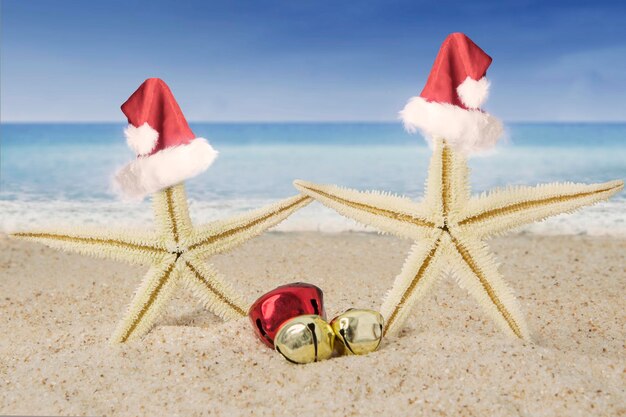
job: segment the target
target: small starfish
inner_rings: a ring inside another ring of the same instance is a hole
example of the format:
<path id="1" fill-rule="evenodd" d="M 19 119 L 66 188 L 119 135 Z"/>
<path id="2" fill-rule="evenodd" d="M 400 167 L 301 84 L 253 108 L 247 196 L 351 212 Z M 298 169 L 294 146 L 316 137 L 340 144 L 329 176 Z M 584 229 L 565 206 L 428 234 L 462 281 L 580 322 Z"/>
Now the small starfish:
<path id="1" fill-rule="evenodd" d="M 206 308 L 224 319 L 228 319 L 246 316 L 249 306 L 211 266 L 207 266 L 203 261 L 210 256 L 227 251 L 260 234 L 267 229 L 279 223 L 296 210 L 311 202 L 308 196 L 298 195 L 240 216 L 213 222 L 194 228 L 190 220 L 185 189 L 182 183 L 153 193 L 153 207 L 158 229 L 157 233 L 98 230 L 76 232 L 72 230 L 12 233 L 14 237 L 40 242 L 52 248 L 103 258 L 108 258 L 135 264 L 152 264 L 151 269 L 146 274 L 133 299 L 126 315 L 113 334 L 112 341 L 122 343 L 145 334 L 151 329 L 179 284 L 186 284 Z"/>
<path id="2" fill-rule="evenodd" d="M 614 181 L 598 184 L 551 183 L 534 187 L 520 186 L 499 189 L 471 198 L 468 179 L 469 171 L 464 155 L 455 151 L 442 140 L 437 140 L 431 160 L 424 201 L 416 203 L 408 198 L 377 192 L 361 192 L 330 185 L 318 185 L 302 181 L 295 181 L 296 188 L 345 216 L 403 238 L 412 239 L 414 243 L 401 271 L 382 304 L 381 311 L 386 320 L 386 334 L 398 333 L 415 304 L 445 271 L 453 272 L 460 286 L 466 289 L 506 333 L 530 341 L 530 335 L 516 299 L 498 271 L 495 259 L 484 242 L 488 238 L 514 228 L 606 199 L 623 188 L 623 181 Z"/>

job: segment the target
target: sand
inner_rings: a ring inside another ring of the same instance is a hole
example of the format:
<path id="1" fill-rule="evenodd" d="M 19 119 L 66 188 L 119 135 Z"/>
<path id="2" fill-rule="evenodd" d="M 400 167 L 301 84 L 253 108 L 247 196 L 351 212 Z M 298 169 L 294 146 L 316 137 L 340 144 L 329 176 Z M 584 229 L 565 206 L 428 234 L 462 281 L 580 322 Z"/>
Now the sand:
<path id="1" fill-rule="evenodd" d="M 140 342 L 112 347 L 107 340 L 146 269 L 54 251 L 42 246 L 0 237 L 0 328 L 0 414 L 121 416 L 272 415 L 330 416 L 335 415 L 488 416 L 626 416 L 626 238 L 513 236 L 490 242 L 502 263 L 501 270 L 518 295 L 535 338 L 534 345 L 506 338 L 483 314 L 473 301 L 447 277 L 413 312 L 411 324 L 398 337 L 386 339 L 378 352 L 362 357 L 344 357 L 305 366 L 292 365 L 256 340 L 246 319 L 225 323 L 198 307 L 194 299 L 182 288 L 155 329 Z M 376 308 L 402 263 L 410 242 L 368 233 L 321 234 L 305 233 L 270 233 L 214 260 L 215 265 L 252 299 L 278 285 L 299 280 L 315 284 L 323 288 L 329 316 L 351 307 Z"/>

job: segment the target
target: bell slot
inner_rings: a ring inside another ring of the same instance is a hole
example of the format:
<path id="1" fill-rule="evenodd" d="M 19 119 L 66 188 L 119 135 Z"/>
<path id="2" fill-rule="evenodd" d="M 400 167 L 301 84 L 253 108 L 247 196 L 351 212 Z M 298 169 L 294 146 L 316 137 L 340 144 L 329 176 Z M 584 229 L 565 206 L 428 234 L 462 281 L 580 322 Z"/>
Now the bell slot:
<path id="1" fill-rule="evenodd" d="M 350 345 L 348 341 L 346 340 L 345 331 L 344 329 L 340 329 L 339 332 L 341 337 L 344 344 L 347 348 L 352 354 L 355 354 Z"/>
<path id="2" fill-rule="evenodd" d="M 273 344 L 273 341 L 265 331 L 263 328 L 262 323 L 260 319 L 256 319 L 256 324 L 262 336 L 263 337 L 272 344 Z"/>
<path id="3" fill-rule="evenodd" d="M 311 333 L 313 341 L 314 346 L 315 362 L 317 362 L 318 352 L 318 343 L 316 334 L 315 329 L 315 324 L 310 322 L 307 326 Z"/>
<path id="4" fill-rule="evenodd" d="M 320 315 L 319 307 L 316 299 L 311 299 L 310 301 L 314 310 L 314 312 L 316 315 Z"/>

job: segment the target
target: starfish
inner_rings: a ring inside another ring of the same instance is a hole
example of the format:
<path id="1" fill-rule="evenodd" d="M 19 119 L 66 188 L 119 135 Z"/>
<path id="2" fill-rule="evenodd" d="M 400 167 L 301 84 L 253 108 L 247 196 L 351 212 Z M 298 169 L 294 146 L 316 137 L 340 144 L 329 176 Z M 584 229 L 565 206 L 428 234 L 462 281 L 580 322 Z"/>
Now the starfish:
<path id="1" fill-rule="evenodd" d="M 157 226 L 157 232 L 138 232 L 100 230 L 80 231 L 68 230 L 16 232 L 12 236 L 41 243 L 53 248 L 103 258 L 108 258 L 133 264 L 152 265 L 136 292 L 125 316 L 118 325 L 112 337 L 112 342 L 123 343 L 146 334 L 154 325 L 178 286 L 182 283 L 191 290 L 204 307 L 224 319 L 230 319 L 246 316 L 249 305 L 212 267 L 205 264 L 205 259 L 213 255 L 227 251 L 260 234 L 267 229 L 279 223 L 296 210 L 310 203 L 311 198 L 300 194 L 236 217 L 212 222 L 194 228 L 190 219 L 184 185 L 180 183 L 153 194 L 153 208 Z"/>
<path id="2" fill-rule="evenodd" d="M 551 183 L 534 187 L 519 186 L 496 189 L 475 197 L 470 196 L 469 171 L 465 157 L 440 139 L 435 142 L 423 201 L 415 202 L 408 198 L 379 192 L 362 192 L 330 185 L 319 185 L 302 181 L 293 182 L 297 189 L 345 216 L 374 227 L 381 231 L 414 241 L 402 269 L 380 308 L 386 322 L 385 334 L 393 334 L 399 331 L 416 302 L 422 298 L 444 272 L 452 272 L 460 286 L 466 288 L 498 326 L 510 335 L 530 341 L 530 334 L 517 300 L 497 269 L 495 258 L 486 245 L 485 240 L 514 228 L 606 199 L 623 188 L 623 181 L 614 181 L 598 184 Z"/>

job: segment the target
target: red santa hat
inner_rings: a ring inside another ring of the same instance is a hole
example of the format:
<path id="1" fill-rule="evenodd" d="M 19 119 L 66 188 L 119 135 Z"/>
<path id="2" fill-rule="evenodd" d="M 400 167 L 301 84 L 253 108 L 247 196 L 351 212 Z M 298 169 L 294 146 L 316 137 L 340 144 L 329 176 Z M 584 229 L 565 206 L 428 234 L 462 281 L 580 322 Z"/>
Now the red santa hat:
<path id="1" fill-rule="evenodd" d="M 124 197 L 137 199 L 193 177 L 205 171 L 218 155 L 206 139 L 196 137 L 190 128 L 178 104 L 169 88 L 162 79 L 150 78 L 141 85 L 121 107 L 128 120 L 129 126 L 124 130 L 128 146 L 136 153 L 137 159 L 131 162 L 118 171 L 115 176 L 115 185 Z"/>
<path id="2" fill-rule="evenodd" d="M 446 38 L 441 47 L 424 88 L 419 96 L 411 98 L 400 114 L 406 129 L 412 133 L 419 129 L 428 140 L 443 138 L 452 147 L 467 154 L 486 150 L 494 146 L 503 133 L 502 122 L 479 108 L 487 100 L 490 82 L 484 77 L 492 59 L 470 39 L 463 33 L 453 33 Z"/>

